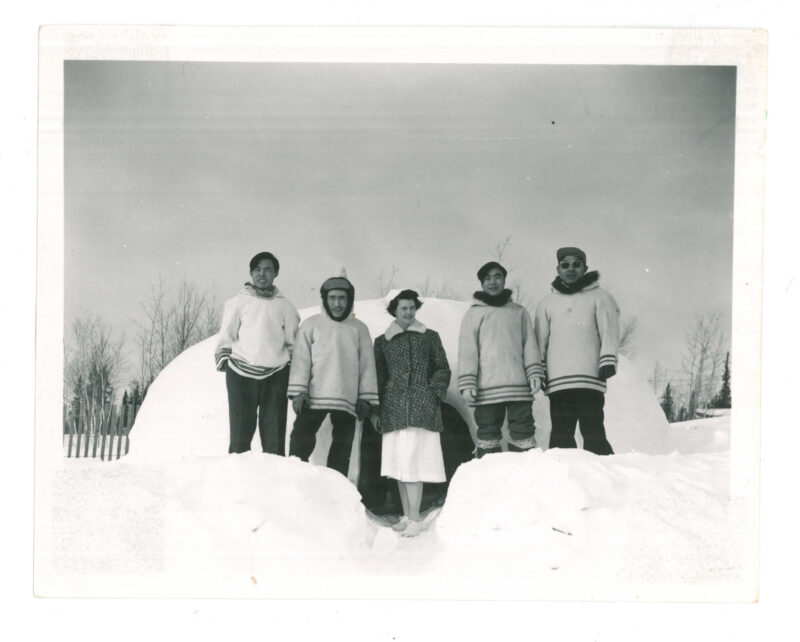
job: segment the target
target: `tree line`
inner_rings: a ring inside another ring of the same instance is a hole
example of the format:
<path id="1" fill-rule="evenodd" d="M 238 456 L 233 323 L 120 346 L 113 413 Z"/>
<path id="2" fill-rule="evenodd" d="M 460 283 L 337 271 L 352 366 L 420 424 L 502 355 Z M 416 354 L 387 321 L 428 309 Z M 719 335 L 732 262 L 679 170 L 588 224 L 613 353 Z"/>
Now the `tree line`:
<path id="1" fill-rule="evenodd" d="M 730 368 L 730 354 L 727 337 L 721 322 L 722 313 L 714 312 L 698 316 L 685 328 L 681 367 L 670 375 L 657 361 L 650 381 L 659 398 L 660 404 L 669 422 L 685 421 L 696 417 L 698 413 L 716 409 L 731 409 Z"/>
<path id="2" fill-rule="evenodd" d="M 218 332 L 221 316 L 221 306 L 218 302 L 215 286 L 205 291 L 185 279 L 171 289 L 162 277 L 151 286 L 149 296 L 140 303 L 140 314 L 133 322 L 136 332 L 131 342 L 99 316 L 90 312 L 75 319 L 65 338 L 64 397 L 64 416 L 65 430 L 74 432 L 80 421 L 87 432 L 96 434 L 115 406 L 137 408 L 143 401 L 152 382 L 168 363 L 187 348 Z"/>

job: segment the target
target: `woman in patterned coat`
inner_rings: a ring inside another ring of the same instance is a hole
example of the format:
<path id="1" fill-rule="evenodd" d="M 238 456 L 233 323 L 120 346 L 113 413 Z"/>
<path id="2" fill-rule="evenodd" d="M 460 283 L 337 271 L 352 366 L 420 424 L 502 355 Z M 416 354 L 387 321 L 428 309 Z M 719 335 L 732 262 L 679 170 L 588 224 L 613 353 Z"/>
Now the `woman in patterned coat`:
<path id="1" fill-rule="evenodd" d="M 439 334 L 427 328 L 415 319 L 416 312 L 422 304 L 414 290 L 403 290 L 389 303 L 388 311 L 395 318 L 383 335 L 376 338 L 374 347 L 380 402 L 379 415 L 374 423 L 382 436 L 381 475 L 397 479 L 404 515 L 393 528 L 405 536 L 415 536 L 422 531 L 419 512 L 424 482 L 440 483 L 446 481 L 440 438 L 443 427 L 440 404 L 445 397 L 450 380 L 451 372 Z"/>

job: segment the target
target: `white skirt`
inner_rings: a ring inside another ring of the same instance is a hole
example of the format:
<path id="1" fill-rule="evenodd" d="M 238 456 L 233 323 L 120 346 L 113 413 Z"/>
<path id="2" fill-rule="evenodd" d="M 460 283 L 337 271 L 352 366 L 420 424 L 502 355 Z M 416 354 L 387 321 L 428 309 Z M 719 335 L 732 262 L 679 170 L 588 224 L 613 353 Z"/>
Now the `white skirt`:
<path id="1" fill-rule="evenodd" d="M 396 430 L 383 434 L 382 441 L 381 475 L 406 482 L 427 482 L 438 483 L 446 481 L 440 435 L 440 433 L 420 428 L 411 427 L 404 429 Z"/>

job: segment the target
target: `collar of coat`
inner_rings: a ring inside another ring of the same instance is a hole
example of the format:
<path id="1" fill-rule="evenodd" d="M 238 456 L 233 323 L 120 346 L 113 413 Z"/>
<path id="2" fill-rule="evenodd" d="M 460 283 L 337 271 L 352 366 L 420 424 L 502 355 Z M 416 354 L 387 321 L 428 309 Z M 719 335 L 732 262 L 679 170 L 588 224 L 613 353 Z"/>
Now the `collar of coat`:
<path id="1" fill-rule="evenodd" d="M 245 294 L 259 298 L 271 299 L 280 297 L 282 296 L 278 290 L 277 286 L 273 285 L 265 289 L 256 288 L 251 282 L 246 282 L 241 292 Z"/>
<path id="2" fill-rule="evenodd" d="M 425 333 L 427 330 L 426 326 L 415 320 L 412 323 L 405 331 L 395 320 L 390 325 L 385 332 L 384 335 L 387 341 L 404 332 L 409 331 L 417 332 L 421 334 Z"/>
<path id="3" fill-rule="evenodd" d="M 506 288 L 499 295 L 490 295 L 481 290 L 474 293 L 473 296 L 476 300 L 484 304 L 494 307 L 501 307 L 507 304 L 511 299 L 513 293 L 512 290 Z"/>
<path id="4" fill-rule="evenodd" d="M 551 284 L 553 289 L 563 294 L 573 294 L 581 291 L 585 289 L 590 289 L 593 287 L 598 287 L 597 282 L 599 278 L 599 272 L 595 271 L 591 271 L 584 274 L 579 280 L 572 284 L 567 284 L 561 281 L 560 277 L 557 277 Z"/>

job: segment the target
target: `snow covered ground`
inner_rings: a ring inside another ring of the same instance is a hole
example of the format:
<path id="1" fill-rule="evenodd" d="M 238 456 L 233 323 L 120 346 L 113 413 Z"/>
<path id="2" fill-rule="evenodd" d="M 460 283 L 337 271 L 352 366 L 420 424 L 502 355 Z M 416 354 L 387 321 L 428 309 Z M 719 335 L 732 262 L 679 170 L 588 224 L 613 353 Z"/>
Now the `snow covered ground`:
<path id="1" fill-rule="evenodd" d="M 418 538 L 403 538 L 390 529 L 391 520 L 366 514 L 352 481 L 325 467 L 257 452 L 227 456 L 227 409 L 222 376 L 213 371 L 213 339 L 185 351 L 154 383 L 131 435 L 131 454 L 117 462 L 58 459 L 43 491 L 51 508 L 37 527 L 36 592 L 43 595 L 455 598 L 629 600 L 750 600 L 756 597 L 756 561 L 746 536 L 744 507 L 730 492 L 730 415 L 667 425 L 648 386 L 627 363 L 610 385 L 606 411 L 610 440 L 619 454 L 604 458 L 579 450 L 534 450 L 527 453 L 500 453 L 462 465 L 453 479 L 445 506 L 427 514 L 425 531 Z M 465 303 L 431 300 L 420 312 L 422 322 L 441 332 L 452 366 L 456 365 L 454 340 Z M 376 336 L 390 321 L 377 301 L 360 303 L 355 310 Z M 539 437 L 547 433 L 546 398 L 535 401 Z M 318 463 L 327 445 L 323 437 L 315 454 Z"/>

